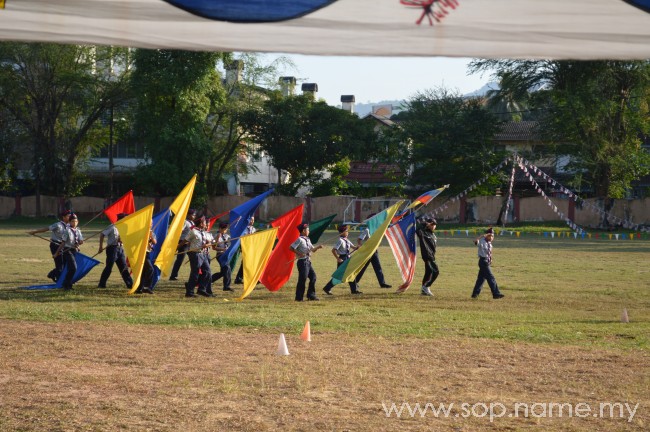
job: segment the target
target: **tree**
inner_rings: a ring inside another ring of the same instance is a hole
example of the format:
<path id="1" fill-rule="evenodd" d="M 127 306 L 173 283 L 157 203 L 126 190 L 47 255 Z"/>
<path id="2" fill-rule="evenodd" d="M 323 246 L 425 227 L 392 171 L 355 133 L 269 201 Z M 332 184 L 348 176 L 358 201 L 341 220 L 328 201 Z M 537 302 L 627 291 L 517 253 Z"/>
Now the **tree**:
<path id="1" fill-rule="evenodd" d="M 9 114 L 15 123 L 14 132 L 24 138 L 30 147 L 32 160 L 32 174 L 36 195 L 36 214 L 40 215 L 40 197 L 43 192 L 66 197 L 78 194 L 85 183 L 80 168 L 96 148 L 104 144 L 99 138 L 102 128 L 99 119 L 110 106 L 119 103 L 127 97 L 127 81 L 129 70 L 128 50 L 87 46 L 2 42 L 0 46 L 0 108 Z"/>
<path id="2" fill-rule="evenodd" d="M 137 97 L 136 132 L 143 143 L 150 163 L 140 168 L 139 176 L 150 191 L 163 195 L 176 194 L 195 173 L 201 173 L 195 194 L 197 201 L 205 198 L 205 165 L 212 152 L 212 144 L 205 130 L 211 110 L 222 98 L 223 89 L 216 67 L 219 60 L 225 58 L 222 53 L 138 49 L 135 54 L 135 69 L 132 80 L 133 89 Z"/>
<path id="3" fill-rule="evenodd" d="M 392 137 L 393 142 L 410 143 L 410 152 L 405 154 L 408 159 L 400 161 L 403 166 L 410 165 L 414 168 L 410 181 L 415 188 L 427 190 L 450 183 L 452 191 L 459 191 L 468 186 L 500 162 L 504 156 L 503 152 L 494 151 L 493 138 L 499 127 L 499 123 L 495 116 L 486 110 L 478 99 L 465 99 L 455 92 L 440 88 L 418 93 L 407 102 L 405 109 L 395 117 L 400 126 Z"/>
<path id="4" fill-rule="evenodd" d="M 340 109 L 332 107 L 321 101 L 313 101 L 311 97 L 306 95 L 283 97 L 278 93 L 273 93 L 258 113 L 248 113 L 247 121 L 253 141 L 259 143 L 261 149 L 267 153 L 278 172 L 284 171 L 290 174 L 290 182 L 278 187 L 287 195 L 295 195 L 300 187 L 307 185 L 313 186 L 323 179 L 325 170 L 345 158 L 354 159 L 372 157 L 376 152 L 377 139 L 371 126 L 352 114 Z M 278 184 L 282 184 L 279 177 Z"/>
<path id="5" fill-rule="evenodd" d="M 555 61 L 482 60 L 471 63 L 470 68 L 473 72 L 492 71 L 514 77 L 513 84 L 520 92 L 538 88 L 531 100 L 533 106 L 544 110 L 545 115 L 541 118 L 541 131 L 549 141 L 556 144 L 560 153 L 573 156 L 567 168 L 575 170 L 575 181 L 584 181 L 587 189 L 591 189 L 595 195 L 601 197 L 620 198 L 624 196 L 632 181 L 650 173 L 650 157 L 641 146 L 641 136 L 650 132 L 649 104 L 650 98 L 650 61 Z"/>

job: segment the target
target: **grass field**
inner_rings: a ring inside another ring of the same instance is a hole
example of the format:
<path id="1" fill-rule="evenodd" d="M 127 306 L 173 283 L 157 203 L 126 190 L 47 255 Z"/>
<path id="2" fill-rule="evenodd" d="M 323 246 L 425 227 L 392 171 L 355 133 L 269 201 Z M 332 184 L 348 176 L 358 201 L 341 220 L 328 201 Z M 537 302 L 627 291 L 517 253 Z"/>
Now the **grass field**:
<path id="1" fill-rule="evenodd" d="M 433 286 L 434 298 L 420 296 L 418 282 L 402 296 L 380 287 L 370 267 L 361 283 L 362 296 L 350 296 L 347 284 L 335 287 L 334 296 L 325 298 L 321 289 L 336 266 L 328 250 L 336 235 L 326 232 L 327 247 L 313 258 L 320 302 L 293 302 L 296 274 L 282 290 L 271 294 L 261 285 L 243 302 L 236 301 L 241 285 L 234 294 L 221 292 L 221 282 L 214 287 L 218 298 L 184 299 L 182 282 L 161 281 L 155 295 L 128 296 L 115 270 L 106 289 L 95 289 L 102 266 L 97 267 L 71 291 L 24 291 L 17 287 L 46 282 L 45 276 L 52 266 L 47 243 L 23 232 L 47 223 L 0 222 L 0 338 L 0 430 L 355 430 L 650 430 L 650 240 L 611 240 L 501 236 L 496 237 L 493 270 L 506 299 L 493 301 L 486 286 L 479 300 L 469 299 L 478 268 L 471 236 L 440 237 L 437 261 L 442 274 Z M 633 416 L 609 415 L 561 416 L 541 412 L 542 406 L 528 416 L 512 412 L 515 403 L 587 404 L 595 410 L 599 403 L 639 404 Z M 455 404 L 450 415 L 386 415 L 385 406 L 407 403 Z M 388 282 L 396 287 L 401 281 L 389 247 L 382 246 L 379 253 Z M 275 356 L 279 334 L 285 333 L 291 356 Z M 490 419 L 481 408 L 491 405 L 506 408 L 502 417 Z M 300 341 L 299 336 L 307 319 L 312 326 L 312 343 Z M 95 236 L 81 248 L 84 253 L 94 256 L 99 242 Z M 103 226 L 98 223 L 83 230 L 87 238 Z M 417 262 L 416 282 L 422 278 L 422 261 Z M 626 309 L 631 322 L 621 323 L 622 309 Z M 190 266 L 184 265 L 180 280 L 187 278 Z M 476 410 L 461 410 L 463 402 Z"/>

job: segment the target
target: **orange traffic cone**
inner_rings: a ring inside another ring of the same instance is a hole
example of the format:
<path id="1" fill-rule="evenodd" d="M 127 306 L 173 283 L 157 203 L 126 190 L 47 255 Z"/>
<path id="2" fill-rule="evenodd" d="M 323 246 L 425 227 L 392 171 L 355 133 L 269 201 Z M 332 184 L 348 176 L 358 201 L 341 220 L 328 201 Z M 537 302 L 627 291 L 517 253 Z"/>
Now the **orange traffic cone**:
<path id="1" fill-rule="evenodd" d="M 628 313 L 626 308 L 624 308 L 621 317 L 621 322 L 624 323 L 629 323 L 629 320 Z"/>
<path id="2" fill-rule="evenodd" d="M 306 321 L 306 323 L 302 332 L 301 336 L 300 336 L 303 341 L 311 342 L 310 322 L 308 321 Z"/>
<path id="3" fill-rule="evenodd" d="M 277 354 L 278 355 L 289 355 L 289 353 L 285 338 L 285 334 L 284 336 L 283 332 L 280 336 L 278 345 Z"/>

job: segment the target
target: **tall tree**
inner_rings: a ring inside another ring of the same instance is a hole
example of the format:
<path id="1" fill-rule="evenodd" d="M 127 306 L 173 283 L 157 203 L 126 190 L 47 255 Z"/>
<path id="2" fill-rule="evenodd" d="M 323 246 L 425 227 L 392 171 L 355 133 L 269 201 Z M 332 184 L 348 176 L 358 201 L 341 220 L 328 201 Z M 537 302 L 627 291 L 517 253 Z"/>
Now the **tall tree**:
<path id="1" fill-rule="evenodd" d="M 276 92 L 265 102 L 259 113 L 249 113 L 247 123 L 251 132 L 251 139 L 258 144 L 269 156 L 280 177 L 282 170 L 290 174 L 289 182 L 279 188 L 286 194 L 293 195 L 303 186 L 308 185 L 313 186 L 322 180 L 327 169 L 344 159 L 371 158 L 377 151 L 377 140 L 371 125 L 343 110 L 329 106 L 324 101 L 315 101 L 307 95 L 284 97 Z M 278 184 L 282 184 L 279 177 Z"/>
<path id="2" fill-rule="evenodd" d="M 79 170 L 95 148 L 105 144 L 97 137 L 101 134 L 102 126 L 98 121 L 103 113 L 112 105 L 119 103 L 127 97 L 127 79 L 129 71 L 129 61 L 128 50 L 87 46 L 2 42 L 0 46 L 0 107 L 8 113 L 15 122 L 17 133 L 25 137 L 31 148 L 32 162 L 32 174 L 37 198 L 36 213 L 40 215 L 40 197 L 42 193 L 49 193 L 59 196 L 72 196 L 79 193 L 85 182 Z"/>
<path id="3" fill-rule="evenodd" d="M 497 74 L 512 76 L 514 86 L 521 92 L 539 88 L 533 95 L 532 102 L 535 107 L 543 109 L 545 113 L 541 121 L 541 129 L 549 141 L 558 144 L 558 151 L 572 156 L 568 169 L 575 170 L 575 180 L 586 183 L 573 186 L 590 188 L 597 197 L 623 198 L 632 181 L 650 172 L 650 157 L 642 147 L 641 136 L 650 132 L 649 104 L 650 100 L 650 61 L 555 61 L 479 60 L 472 63 L 469 69 L 475 72 L 493 71 Z"/>
<path id="4" fill-rule="evenodd" d="M 499 126 L 498 119 L 481 105 L 481 101 L 477 99 L 465 99 L 460 94 L 442 88 L 419 92 L 407 102 L 405 109 L 395 117 L 401 126 L 393 136 L 393 140 L 410 144 L 410 152 L 406 154 L 408 159 L 401 164 L 412 166 L 411 184 L 418 189 L 430 189 L 450 183 L 452 191 L 462 190 L 503 159 L 503 153 L 495 150 L 493 143 L 493 138 Z"/>
<path id="5" fill-rule="evenodd" d="M 135 69 L 132 80 L 133 88 L 138 100 L 136 119 L 136 130 L 145 147 L 150 163 L 140 169 L 140 177 L 152 192 L 164 195 L 177 193 L 194 173 L 205 173 L 205 163 L 212 150 L 211 142 L 204 130 L 214 101 L 219 99 L 222 91 L 221 80 L 216 68 L 218 61 L 224 57 L 222 53 L 140 49 L 135 52 Z M 205 178 L 200 178 L 195 195 L 205 195 Z"/>

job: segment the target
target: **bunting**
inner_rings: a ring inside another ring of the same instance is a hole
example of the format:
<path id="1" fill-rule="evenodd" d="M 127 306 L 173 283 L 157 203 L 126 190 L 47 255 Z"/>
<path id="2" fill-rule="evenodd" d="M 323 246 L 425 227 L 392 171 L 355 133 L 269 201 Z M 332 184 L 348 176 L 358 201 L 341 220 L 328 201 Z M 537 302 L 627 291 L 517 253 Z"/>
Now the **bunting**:
<path id="1" fill-rule="evenodd" d="M 301 204 L 288 212 L 277 218 L 271 223 L 272 227 L 278 228 L 278 241 L 272 252 L 265 270 L 259 280 L 268 290 L 273 292 L 279 290 L 290 278 L 292 274 L 294 266 L 293 264 L 294 254 L 288 247 L 301 235 L 296 228 L 302 220 L 305 205 Z"/>
<path id="2" fill-rule="evenodd" d="M 103 211 L 112 224 L 117 221 L 117 216 L 122 213 L 127 214 L 132 214 L 135 210 L 134 199 L 132 190 L 130 190 Z"/>
<path id="3" fill-rule="evenodd" d="M 160 251 L 155 261 L 155 265 L 159 268 L 164 276 L 168 277 L 176 257 L 175 256 L 176 251 L 183 227 L 191 202 L 196 181 L 196 176 L 195 174 L 172 203 L 169 208 L 174 214 L 171 224 L 169 226 L 167 235 L 161 246 Z"/>
<path id="4" fill-rule="evenodd" d="M 244 283 L 242 295 L 237 300 L 242 300 L 248 296 L 252 292 L 259 280 L 269 260 L 279 229 L 275 227 L 264 231 L 260 231 L 241 238 L 241 247 L 243 264 L 243 271 L 244 275 L 243 280 Z"/>
<path id="5" fill-rule="evenodd" d="M 118 221 L 114 224 L 120 234 L 120 238 L 132 272 L 133 285 L 128 294 L 133 294 L 139 286 L 147 250 L 149 239 L 149 235 L 152 226 L 153 204 L 152 204 Z"/>
<path id="6" fill-rule="evenodd" d="M 332 280 L 335 285 L 344 282 L 350 282 L 355 280 L 356 276 L 361 270 L 365 264 L 372 256 L 379 246 L 390 223 L 401 205 L 404 201 L 400 201 L 387 209 L 379 213 L 373 217 L 375 223 L 380 222 L 374 233 L 363 243 L 361 247 L 354 252 L 348 259 L 339 266 L 332 276 Z"/>

